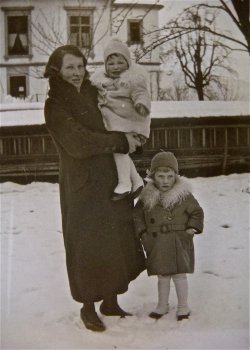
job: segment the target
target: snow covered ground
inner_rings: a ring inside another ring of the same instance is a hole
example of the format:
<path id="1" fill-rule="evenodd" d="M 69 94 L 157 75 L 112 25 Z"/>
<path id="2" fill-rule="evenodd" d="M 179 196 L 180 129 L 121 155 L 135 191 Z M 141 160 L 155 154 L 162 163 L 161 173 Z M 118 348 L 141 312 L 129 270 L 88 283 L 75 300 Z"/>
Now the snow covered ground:
<path id="1" fill-rule="evenodd" d="M 80 305 L 72 300 L 69 290 L 65 266 L 64 248 L 61 232 L 58 185 L 46 183 L 34 183 L 27 185 L 19 185 L 8 182 L 1 185 L 1 235 L 2 265 L 1 302 L 2 322 L 1 349 L 53 349 L 213 349 L 249 349 L 249 343 L 249 208 L 249 174 L 235 174 L 228 176 L 190 179 L 195 194 L 205 211 L 205 229 L 203 235 L 195 237 L 196 257 L 196 272 L 189 276 L 191 319 L 177 323 L 175 317 L 176 299 L 173 284 L 170 297 L 171 312 L 158 321 L 150 319 L 147 314 L 154 308 L 157 298 L 157 281 L 155 277 L 148 277 L 145 271 L 132 283 L 127 293 L 119 297 L 120 305 L 131 312 L 135 315 L 125 319 L 101 316 L 107 326 L 107 331 L 101 334 L 97 334 L 85 329 L 79 318 Z"/>

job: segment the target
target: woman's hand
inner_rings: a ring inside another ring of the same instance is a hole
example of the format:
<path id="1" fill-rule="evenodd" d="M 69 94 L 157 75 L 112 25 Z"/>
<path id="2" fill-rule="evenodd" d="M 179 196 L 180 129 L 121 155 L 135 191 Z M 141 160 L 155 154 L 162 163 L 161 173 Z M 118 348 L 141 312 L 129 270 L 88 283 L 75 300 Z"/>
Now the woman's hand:
<path id="1" fill-rule="evenodd" d="M 125 135 L 127 139 L 129 146 L 129 153 L 131 153 L 135 152 L 137 147 L 141 147 L 142 145 L 140 139 L 136 133 L 132 132 L 128 133 L 125 133 Z"/>

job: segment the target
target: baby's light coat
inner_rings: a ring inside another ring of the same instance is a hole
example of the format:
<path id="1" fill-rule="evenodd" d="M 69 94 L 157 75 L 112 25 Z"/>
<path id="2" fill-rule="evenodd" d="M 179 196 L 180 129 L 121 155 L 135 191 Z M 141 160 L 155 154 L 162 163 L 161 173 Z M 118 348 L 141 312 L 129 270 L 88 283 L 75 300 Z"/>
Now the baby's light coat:
<path id="1" fill-rule="evenodd" d="M 135 105 L 139 103 L 143 105 L 150 113 L 151 104 L 146 73 L 139 65 L 132 65 L 129 69 L 122 73 L 119 78 L 115 79 L 108 77 L 104 69 L 98 71 L 91 76 L 92 84 L 98 88 L 99 95 L 98 96 L 99 104 L 107 130 L 112 131 L 135 132 L 148 138 L 150 133 L 150 115 L 143 116 L 138 113 L 135 108 Z"/>

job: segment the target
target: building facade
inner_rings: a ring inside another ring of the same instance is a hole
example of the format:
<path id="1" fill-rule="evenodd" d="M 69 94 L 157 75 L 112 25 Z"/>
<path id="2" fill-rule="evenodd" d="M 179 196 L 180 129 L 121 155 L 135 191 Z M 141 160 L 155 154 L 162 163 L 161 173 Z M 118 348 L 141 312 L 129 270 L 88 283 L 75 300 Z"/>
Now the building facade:
<path id="1" fill-rule="evenodd" d="M 111 37 L 118 37 L 130 47 L 132 57 L 136 58 L 136 52 L 149 44 L 153 34 L 148 34 L 158 28 L 158 17 L 159 11 L 163 6 L 158 4 L 158 1 L 139 1 L 85 0 L 0 0 L 0 36 L 0 94 L 23 98 L 28 96 L 33 101 L 44 101 L 47 91 L 47 80 L 43 78 L 44 68 L 52 51 L 60 45 L 71 44 L 78 45 L 88 58 L 88 69 L 90 73 L 103 64 L 103 48 Z M 139 63 L 144 65 L 150 76 L 152 100 L 156 100 L 158 95 L 158 86 L 160 67 L 159 53 L 157 49 L 142 58 Z"/>

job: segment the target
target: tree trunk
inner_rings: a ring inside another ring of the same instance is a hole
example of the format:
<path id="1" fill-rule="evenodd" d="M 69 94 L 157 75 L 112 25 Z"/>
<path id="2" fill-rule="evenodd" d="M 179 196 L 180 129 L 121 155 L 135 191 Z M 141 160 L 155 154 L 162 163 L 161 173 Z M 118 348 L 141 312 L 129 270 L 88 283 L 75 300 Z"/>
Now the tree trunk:
<path id="1" fill-rule="evenodd" d="M 203 83 L 203 77 L 202 72 L 200 67 L 201 65 L 201 63 L 198 64 L 200 64 L 198 70 L 195 81 L 195 86 L 198 96 L 199 100 L 202 101 L 204 100 Z"/>
<path id="2" fill-rule="evenodd" d="M 197 85 L 196 88 L 197 93 L 199 101 L 203 101 L 204 99 L 203 87 L 201 85 Z"/>

